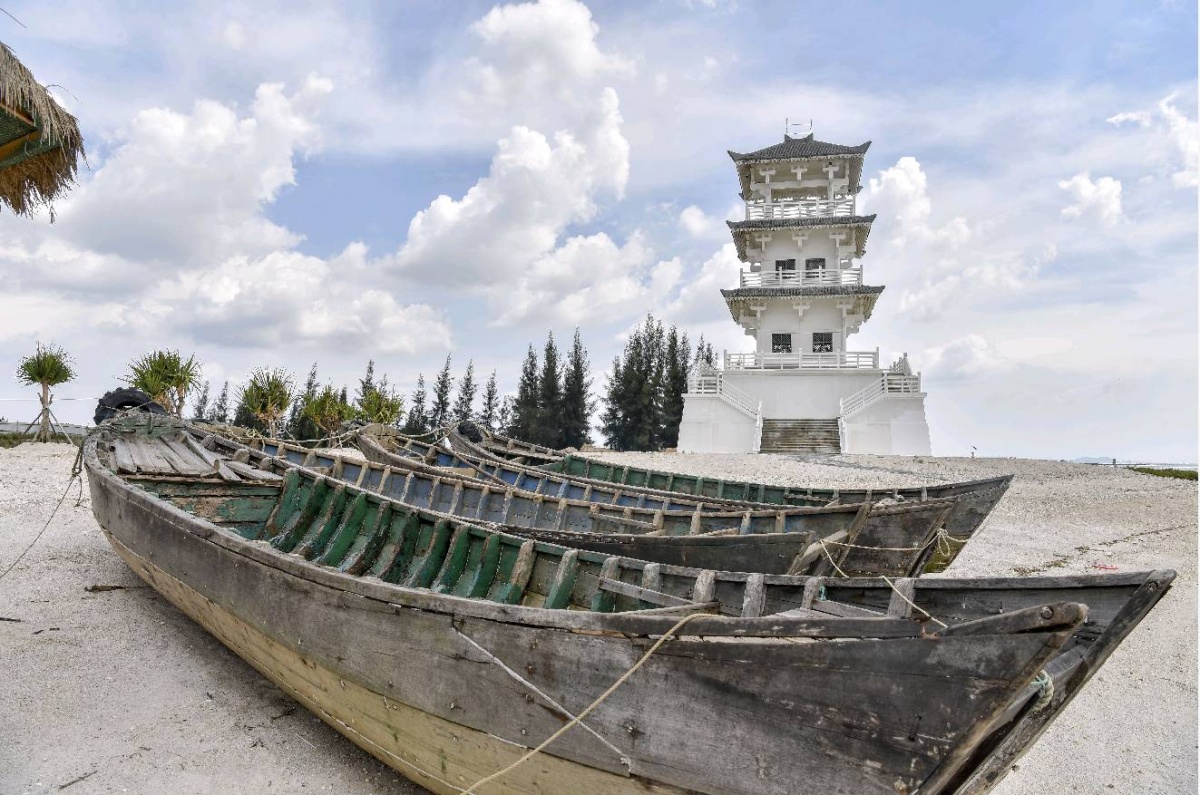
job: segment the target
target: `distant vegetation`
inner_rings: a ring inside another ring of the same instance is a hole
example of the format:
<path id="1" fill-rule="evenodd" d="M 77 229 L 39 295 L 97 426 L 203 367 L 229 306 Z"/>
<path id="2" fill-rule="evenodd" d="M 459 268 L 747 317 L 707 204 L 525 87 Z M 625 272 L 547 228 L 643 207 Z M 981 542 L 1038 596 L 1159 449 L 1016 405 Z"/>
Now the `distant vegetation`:
<path id="1" fill-rule="evenodd" d="M 1196 470 L 1187 470 L 1168 468 L 1130 467 L 1132 471 L 1155 476 L 1173 478 L 1185 480 L 1197 481 L 1198 474 Z"/>

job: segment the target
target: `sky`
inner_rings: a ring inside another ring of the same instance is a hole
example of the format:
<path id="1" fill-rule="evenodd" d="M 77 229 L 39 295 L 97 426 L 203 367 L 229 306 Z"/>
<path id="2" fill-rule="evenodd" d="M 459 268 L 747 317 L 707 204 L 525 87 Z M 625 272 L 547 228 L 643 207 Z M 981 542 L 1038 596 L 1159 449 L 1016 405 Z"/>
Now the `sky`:
<path id="1" fill-rule="evenodd" d="M 527 344 L 569 340 L 577 326 L 590 355 L 596 394 L 626 335 L 647 313 L 731 352 L 754 347 L 731 319 L 718 290 L 736 285 L 739 265 L 724 221 L 742 217 L 735 170 L 725 151 L 752 151 L 781 141 L 786 120 L 812 122 L 817 139 L 851 145 L 870 140 L 859 208 L 878 215 L 863 262 L 866 282 L 886 286 L 873 316 L 847 346 L 891 359 L 905 352 L 922 375 L 934 454 L 1054 458 L 1093 456 L 1160 462 L 1197 461 L 1197 11 L 1189 2 L 840 3 L 837 7 L 789 2 L 592 2 L 162 3 L 11 1 L 3 40 L 81 123 L 89 156 L 74 192 L 34 220 L 0 214 L 0 364 L 7 373 L 40 341 L 58 343 L 72 354 L 80 376 L 55 390 L 60 420 L 89 421 L 96 397 L 120 385 L 130 360 L 157 347 L 195 352 L 215 390 L 260 366 L 288 368 L 301 382 L 315 361 L 322 381 L 354 386 L 369 360 L 406 394 L 450 355 L 455 375 L 473 360 L 479 381 L 496 369 L 502 391 L 513 391 Z M 0 415 L 20 421 L 38 412 L 32 391 L 0 376 Z"/>

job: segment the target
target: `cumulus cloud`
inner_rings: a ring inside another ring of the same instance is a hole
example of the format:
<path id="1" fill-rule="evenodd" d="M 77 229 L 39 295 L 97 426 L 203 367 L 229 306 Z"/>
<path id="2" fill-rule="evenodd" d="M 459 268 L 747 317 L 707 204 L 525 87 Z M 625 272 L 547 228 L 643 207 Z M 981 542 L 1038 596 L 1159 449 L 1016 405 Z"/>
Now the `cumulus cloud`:
<path id="1" fill-rule="evenodd" d="M 744 211 L 742 203 L 738 203 L 731 206 L 723 218 L 707 214 L 702 209 L 695 205 L 690 205 L 679 213 L 679 225 L 692 237 L 703 239 L 719 239 L 728 237 L 729 231 L 725 221 L 743 218 Z"/>
<path id="2" fill-rule="evenodd" d="M 559 236 L 569 224 L 593 218 L 599 194 L 621 195 L 628 175 L 628 144 L 620 130 L 621 118 L 615 91 L 605 90 L 598 103 L 596 120 L 578 135 L 562 130 L 550 138 L 535 130 L 519 126 L 499 143 L 488 173 L 457 200 L 443 194 L 414 216 L 409 225 L 407 240 L 396 255 L 395 264 L 401 271 L 419 273 L 424 280 L 482 286 L 496 285 L 520 276 L 524 269 L 553 249 Z"/>
<path id="3" fill-rule="evenodd" d="M 493 105 L 503 106 L 535 97 L 542 101 L 549 95 L 559 101 L 574 101 L 573 88 L 600 77 L 628 76 L 634 73 L 634 63 L 617 54 L 604 52 L 596 42 L 599 29 L 586 6 L 575 0 L 541 0 L 537 2 L 494 7 L 470 28 L 481 40 L 482 52 L 468 59 L 468 68 L 474 72 L 480 91 L 480 98 Z"/>
<path id="4" fill-rule="evenodd" d="M 938 317 L 954 304 L 1021 289 L 1037 274 L 1038 260 L 1021 251 L 1013 251 L 997 244 L 991 237 L 991 226 L 982 222 L 969 223 L 966 218 L 956 215 L 944 221 L 936 221 L 927 177 L 920 163 L 914 157 L 904 157 L 869 181 L 863 192 L 859 213 L 878 213 L 868 244 L 871 252 L 865 260 L 869 283 L 872 263 L 886 263 L 900 290 L 899 309 L 909 317 L 926 320 Z"/>
<path id="5" fill-rule="evenodd" d="M 1115 224 L 1121 219 L 1122 213 L 1121 199 L 1122 185 L 1119 180 L 1106 176 L 1101 177 L 1093 181 L 1087 172 L 1082 172 L 1067 180 L 1059 181 L 1058 186 L 1069 193 L 1074 203 L 1062 209 L 1062 216 L 1069 218 L 1097 217 L 1105 224 Z"/>
<path id="6" fill-rule="evenodd" d="M 572 324 L 609 321 L 612 317 L 636 313 L 670 291 L 678 282 L 682 266 L 678 259 L 654 262 L 653 253 L 636 234 L 624 245 L 620 247 L 605 234 L 571 237 L 561 246 L 535 261 L 513 289 L 508 291 L 496 325 L 510 325 L 533 319 L 550 324 Z"/>
<path id="7" fill-rule="evenodd" d="M 528 124 L 515 126 L 498 142 L 488 172 L 458 198 L 442 194 L 410 220 L 405 242 L 391 259 L 389 271 L 425 285 L 484 297 L 491 307 L 494 325 L 516 325 L 530 320 L 579 322 L 616 313 L 636 313 L 638 302 L 650 301 L 674 287 L 681 269 L 676 260 L 657 261 L 635 230 L 622 244 L 605 233 L 572 234 L 573 229 L 594 219 L 602 202 L 622 199 L 629 176 L 629 151 L 616 91 L 610 87 L 591 90 L 598 80 L 631 74 L 632 63 L 599 47 L 598 28 L 586 7 L 572 0 L 547 0 L 495 8 L 471 27 L 481 42 L 481 52 L 468 58 L 480 101 L 504 106 L 506 113 L 557 126 L 554 133 Z M 552 114 L 537 112 L 549 104 L 558 106 Z"/>
<path id="8" fill-rule="evenodd" d="M 860 214 L 877 213 L 891 245 L 899 247 L 935 244 L 955 249 L 971 239 L 971 230 L 964 218 L 956 216 L 938 227 L 931 223 L 932 204 L 928 194 L 927 176 L 918 160 L 910 155 L 899 159 L 895 165 L 880 172 L 879 176 L 869 180 L 860 203 Z"/>
<path id="9" fill-rule="evenodd" d="M 373 281 L 363 245 L 354 243 L 330 260 L 302 254 L 295 249 L 303 237 L 269 220 L 264 213 L 284 187 L 295 183 L 295 159 L 320 146 L 319 105 L 332 88 L 328 80 L 312 77 L 291 94 L 277 84 L 260 85 L 247 115 L 214 100 L 197 100 L 190 113 L 160 107 L 138 113 L 104 162 L 61 206 L 57 225 L 15 224 L 8 218 L 0 228 L 0 259 L 14 266 L 23 288 L 71 307 L 76 320 L 64 323 L 63 331 L 85 323 L 152 337 L 167 329 L 196 341 L 234 347 L 326 344 L 344 348 L 368 342 L 383 351 L 415 351 L 419 346 L 448 348 L 451 333 L 445 317 L 428 306 L 403 306 L 380 284 Z M 27 333 L 30 327 L 15 317 L 0 319 L 0 335 Z M 97 304 L 97 296 L 106 296 L 102 318 L 81 308 Z"/>
<path id="10" fill-rule="evenodd" d="M 1155 135 L 1164 137 L 1174 151 L 1175 158 L 1171 167 L 1178 169 L 1171 173 L 1172 182 L 1179 188 L 1196 188 L 1200 183 L 1200 123 L 1188 117 L 1177 105 L 1178 94 L 1172 93 L 1158 102 L 1152 110 L 1125 111 L 1109 117 L 1106 121 L 1117 126 L 1132 124 Z"/>
<path id="11" fill-rule="evenodd" d="M 138 112 L 124 133 L 122 141 L 96 173 L 61 205 L 56 232 L 80 250 L 132 260 L 184 267 L 241 253 L 263 253 L 296 245 L 300 236 L 268 220 L 260 211 L 277 197 L 283 187 L 295 184 L 295 159 L 321 145 L 317 116 L 322 98 L 333 89 L 328 80 L 312 77 L 291 95 L 279 84 L 260 85 L 247 116 L 240 116 L 234 108 L 211 100 L 197 100 L 189 114 L 163 107 Z"/>

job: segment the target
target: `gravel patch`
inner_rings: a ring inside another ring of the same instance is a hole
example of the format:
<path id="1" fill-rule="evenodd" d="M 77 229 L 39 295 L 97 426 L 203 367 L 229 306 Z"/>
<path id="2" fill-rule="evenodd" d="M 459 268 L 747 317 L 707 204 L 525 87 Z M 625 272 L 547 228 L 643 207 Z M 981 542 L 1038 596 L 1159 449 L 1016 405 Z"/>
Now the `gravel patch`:
<path id="1" fill-rule="evenodd" d="M 0 793 L 47 793 L 69 784 L 70 795 L 93 793 L 325 792 L 402 795 L 422 792 L 327 727 L 148 588 L 112 553 L 93 519 L 86 489 L 78 503 L 75 485 L 42 538 L 0 584 L 0 617 L 19 621 L 0 621 L 0 665 L 8 674 L 0 698 Z M 1014 487 L 944 576 L 1062 573 L 1173 568 L 1180 572 L 1174 587 L 996 791 L 1005 795 L 1080 792 L 1170 793 L 1196 791 L 1196 587 L 1197 485 L 1115 469 L 1047 461 L 856 456 L 816 457 L 596 453 L 605 460 L 709 476 L 821 487 L 911 485 L 1015 473 Z M 42 528 L 66 486 L 75 450 L 65 445 L 28 445 L 0 450 L 0 571 L 7 567 Z M 85 591 L 94 584 L 119 586 L 116 590 Z"/>

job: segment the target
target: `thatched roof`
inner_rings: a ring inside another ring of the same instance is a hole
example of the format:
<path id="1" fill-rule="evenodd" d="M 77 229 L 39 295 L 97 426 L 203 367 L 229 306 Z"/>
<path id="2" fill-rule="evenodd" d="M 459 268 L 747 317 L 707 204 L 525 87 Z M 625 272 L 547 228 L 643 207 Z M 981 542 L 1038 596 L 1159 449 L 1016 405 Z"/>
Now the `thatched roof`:
<path id="1" fill-rule="evenodd" d="M 0 44 L 0 201 L 18 215 L 30 215 L 39 205 L 48 205 L 73 185 L 78 161 L 84 154 L 83 143 L 76 119 L 55 102 L 48 92 L 4 44 Z"/>

